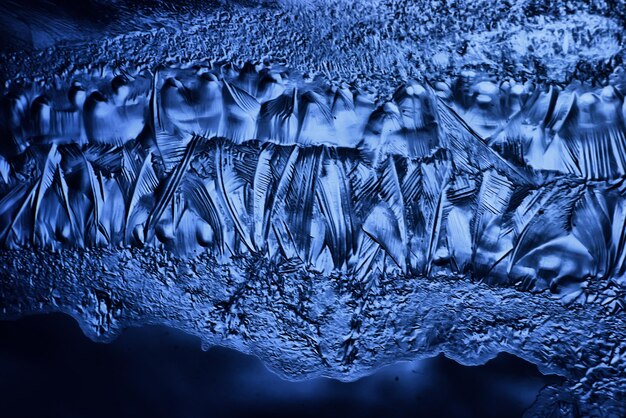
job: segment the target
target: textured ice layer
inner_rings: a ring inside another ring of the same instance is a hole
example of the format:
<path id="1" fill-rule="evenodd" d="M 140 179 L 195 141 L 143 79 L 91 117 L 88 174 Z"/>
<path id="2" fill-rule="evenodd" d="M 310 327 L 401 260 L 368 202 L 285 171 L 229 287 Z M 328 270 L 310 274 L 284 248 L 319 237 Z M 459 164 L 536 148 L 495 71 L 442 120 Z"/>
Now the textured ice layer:
<path id="1" fill-rule="evenodd" d="M 563 90 L 507 81 L 499 83 L 469 72 L 449 85 L 439 81 L 433 86 L 410 83 L 398 88 L 391 100 L 377 106 L 372 98 L 351 87 L 306 83 L 285 71 L 248 65 L 241 69 L 225 64 L 215 68 L 161 69 L 152 74 L 91 77 L 87 74 L 52 89 L 33 88 L 5 97 L 4 146 L 0 163 L 5 193 L 0 203 L 0 238 L 6 248 L 82 249 L 86 247 L 157 246 L 183 258 L 206 250 L 225 263 L 241 254 L 261 254 L 272 262 L 295 260 L 318 272 L 355 274 L 360 281 L 375 271 L 407 275 L 456 274 L 537 291 L 546 288 L 576 299 L 592 278 L 620 280 L 626 270 L 624 232 L 626 217 L 623 197 L 626 151 L 623 98 L 616 88 Z"/>
<path id="2" fill-rule="evenodd" d="M 298 11 L 288 4 L 249 8 L 232 5 L 201 13 L 191 5 L 190 20 L 178 28 L 157 11 L 141 22 L 162 22 L 166 29 L 112 35 L 83 44 L 59 45 L 48 51 L 6 53 L 2 65 L 7 69 L 0 128 L 0 316 L 9 318 L 35 312 L 65 311 L 78 319 L 88 336 L 106 341 L 128 326 L 162 322 L 200 336 L 207 345 L 220 344 L 255 353 L 280 374 L 294 379 L 322 375 L 351 380 L 389 362 L 444 353 L 464 363 L 479 364 L 506 350 L 568 378 L 562 387 L 545 389 L 530 414 L 621 416 L 626 412 L 626 341 L 623 329 L 626 288 L 626 117 L 621 9 L 609 5 L 557 11 L 528 1 L 493 13 L 503 19 L 500 27 L 481 19 L 491 2 L 477 2 L 480 11 L 464 3 L 430 12 L 432 25 L 408 31 L 417 9 L 373 2 L 372 10 L 395 13 L 388 33 L 369 30 L 387 28 L 387 13 L 368 21 L 356 6 L 337 1 L 322 11 L 320 2 Z M 221 54 L 260 58 L 256 45 L 264 43 L 289 58 L 241 63 L 215 60 Z M 362 22 L 360 31 L 330 30 L 327 23 L 345 11 L 345 23 Z M 463 29 L 458 40 L 438 27 L 452 21 Z M 263 30 L 263 16 L 280 16 L 273 32 Z M 315 46 L 323 52 L 319 60 L 308 43 L 319 34 Z"/>

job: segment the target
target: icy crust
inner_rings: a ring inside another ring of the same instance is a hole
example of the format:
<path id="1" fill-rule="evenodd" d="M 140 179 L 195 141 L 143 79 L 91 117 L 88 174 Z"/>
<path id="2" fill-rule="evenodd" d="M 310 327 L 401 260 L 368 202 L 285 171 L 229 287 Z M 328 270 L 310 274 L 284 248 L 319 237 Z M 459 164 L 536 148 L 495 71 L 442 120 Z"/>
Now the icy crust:
<path id="1" fill-rule="evenodd" d="M 4 97 L 4 141 L 0 158 L 0 241 L 5 248 L 161 247 L 181 257 L 208 251 L 224 262 L 240 254 L 261 254 L 270 261 L 297 260 L 310 269 L 328 274 L 339 270 L 364 278 L 373 270 L 412 275 L 459 274 L 525 289 L 549 289 L 570 301 L 589 298 L 585 290 L 591 281 L 601 280 L 621 288 L 626 268 L 624 177 L 626 166 L 625 108 L 622 91 L 612 86 L 594 89 L 576 86 L 561 89 L 507 80 L 499 82 L 469 71 L 453 81 L 431 84 L 406 83 L 382 104 L 355 87 L 306 81 L 282 68 L 247 65 L 241 68 L 228 64 L 206 67 L 159 69 L 152 73 L 106 75 L 97 79 L 88 73 L 45 90 L 36 86 Z"/>
<path id="2" fill-rule="evenodd" d="M 201 64 L 156 68 L 133 72 L 110 66 L 81 70 L 48 82 L 40 81 L 12 86 L 1 100 L 0 128 L 5 139 L 0 146 L 0 153 L 5 159 L 22 153 L 30 146 L 74 144 L 81 145 L 120 146 L 145 136 L 168 135 L 174 144 L 194 134 L 206 137 L 223 137 L 237 144 L 252 139 L 284 145 L 324 145 L 365 150 L 378 154 L 397 154 L 413 158 L 428 156 L 438 147 L 472 146 L 478 137 L 515 166 L 554 172 L 592 180 L 613 180 L 624 176 L 626 164 L 624 145 L 626 105 L 623 98 L 626 91 L 626 76 L 619 66 L 611 77 L 611 84 L 604 87 L 591 87 L 577 82 L 562 87 L 506 77 L 500 79 L 481 72 L 465 71 L 459 76 L 401 83 L 388 97 L 352 83 L 332 82 L 277 65 L 247 62 L 242 66 L 224 62 L 207 65 Z M 459 140 L 468 144 L 447 144 L 441 132 L 448 123 L 447 136 L 460 125 L 472 135 Z"/>
<path id="3" fill-rule="evenodd" d="M 626 416 L 625 276 L 624 142 L 624 2 L 478 1 L 316 1 L 210 5 L 191 2 L 183 8 L 120 6 L 120 20 L 82 32 L 83 25 L 39 15 L 33 20 L 49 23 L 31 27 L 33 46 L 53 44 L 45 49 L 4 52 L 0 58 L 2 89 L 0 175 L 0 318 L 13 318 L 30 313 L 60 311 L 73 315 L 92 339 L 106 342 L 126 327 L 165 323 L 199 336 L 206 345 L 219 344 L 256 354 L 278 373 L 293 380 L 322 375 L 351 381 L 387 363 L 443 353 L 464 364 L 479 364 L 505 350 L 568 378 L 562 386 L 544 389 L 529 416 Z M 244 64 L 252 56 L 261 62 Z"/>
<path id="4" fill-rule="evenodd" d="M 346 380 L 355 379 L 383 365 L 401 360 L 429 357 L 441 352 L 464 364 L 481 364 L 504 350 L 538 364 L 543 372 L 558 373 L 568 378 L 562 386 L 546 388 L 540 395 L 528 416 L 551 416 L 558 411 L 564 416 L 624 416 L 626 395 L 624 312 L 612 313 L 596 304 L 566 306 L 545 293 L 535 294 L 473 282 L 459 276 L 413 277 L 376 271 L 362 279 L 350 274 L 335 273 L 327 275 L 310 271 L 298 262 L 271 263 L 261 256 L 236 257 L 227 266 L 205 253 L 194 259 L 173 257 L 169 252 L 156 249 L 99 249 L 49 251 L 7 250 L 0 254 L 0 304 L 4 319 L 35 312 L 63 311 L 76 318 L 87 335 L 97 341 L 108 341 L 126 327 L 155 323 L 176 327 L 200 337 L 206 346 L 219 344 L 257 355 L 276 372 L 289 379 L 302 379 L 321 375 Z"/>
<path id="5" fill-rule="evenodd" d="M 213 343 L 237 331 L 253 315 L 270 330 L 283 318 L 267 319 L 265 307 L 239 308 L 238 301 L 254 282 L 272 275 L 280 282 L 288 277 L 299 304 L 307 303 L 318 314 L 328 309 L 326 297 L 347 309 L 324 329 L 311 327 L 305 343 L 320 358 L 308 369 L 273 361 L 283 374 L 295 376 L 321 373 L 352 378 L 403 353 L 365 354 L 360 344 L 373 347 L 376 333 L 361 332 L 365 309 L 389 311 L 385 281 L 410 286 L 458 286 L 465 295 L 480 281 L 507 286 L 515 297 L 537 298 L 557 310 L 599 312 L 603 320 L 619 321 L 624 306 L 625 242 L 624 177 L 626 164 L 623 83 L 596 89 L 576 84 L 562 88 L 509 79 L 499 80 L 469 71 L 453 79 L 401 85 L 387 101 L 347 83 L 329 84 L 277 66 L 248 63 L 241 68 L 232 64 L 162 68 L 130 74 L 110 71 L 80 72 L 49 85 L 28 85 L 3 97 L 0 212 L 0 236 L 6 257 L 60 257 L 57 268 L 67 272 L 17 275 L 24 267 L 7 262 L 5 276 L 17 281 L 2 287 L 6 315 L 61 308 L 86 322 L 97 320 L 99 313 L 75 310 L 83 304 L 71 290 L 38 308 L 34 296 L 12 291 L 34 285 L 35 293 L 54 288 L 45 282 L 68 274 L 64 286 L 80 286 L 106 300 L 97 307 L 109 311 L 113 298 L 137 300 L 125 279 L 151 268 L 123 263 L 137 257 L 138 262 L 206 266 L 197 279 L 217 282 L 188 296 L 224 313 L 208 329 L 182 326 Z M 118 323 L 100 323 L 102 338 L 132 324 L 173 321 L 181 313 L 163 312 L 154 317 L 141 302 L 129 313 L 121 301 Z M 521 354 L 519 346 L 493 346 L 448 353 L 466 362 L 481 362 L 501 349 Z M 93 273 L 77 273 L 68 266 L 91 270 L 100 261 L 112 280 L 121 275 L 120 285 L 84 283 Z M 149 274 L 158 286 L 171 286 L 182 273 L 161 266 Z M 284 297 L 283 285 L 265 283 L 254 298 Z M 239 348 L 252 350 L 268 361 L 264 346 L 242 339 Z M 414 349 L 428 356 L 452 341 L 445 336 L 430 349 Z M 344 346 L 322 349 L 318 339 L 336 338 Z M 229 288 L 214 289 L 226 276 L 233 281 Z M 177 309 L 182 303 L 172 298 L 162 309 Z M 323 359 L 325 350 L 336 351 L 334 361 Z M 548 368 L 553 362 L 523 355 Z M 321 287 L 306 297 L 316 279 Z M 516 293 L 549 289 L 550 294 Z M 345 285 L 351 291 L 334 301 Z M 155 289 L 141 285 L 151 299 Z M 278 342 L 271 351 L 288 349 Z M 269 269 L 264 273 L 252 272 L 252 267 Z M 82 260 L 62 264 L 67 257 Z M 44 266 L 23 261 L 37 270 Z M 572 373 L 564 365 L 558 371 Z"/>
<path id="6" fill-rule="evenodd" d="M 11 2 L 0 5 L 0 22 L 7 32 L 6 41 L 13 51 L 0 54 L 0 80 L 4 86 L 67 77 L 80 68 L 100 68 L 113 64 L 130 72 L 151 69 L 156 66 L 205 61 L 243 62 L 249 59 L 259 59 L 287 65 L 302 72 L 366 86 L 386 93 L 408 77 L 441 77 L 457 74 L 464 69 L 487 71 L 500 77 L 509 76 L 563 84 L 576 80 L 606 84 L 613 70 L 623 62 L 626 7 L 622 1 L 580 0 L 557 2 L 541 0 L 518 0 L 507 2 L 496 0 L 412 0 L 390 1 L 377 0 L 251 1 L 179 1 L 174 4 L 158 0 L 123 2 L 94 0 L 82 7 L 98 18 L 94 22 L 68 21 L 66 13 L 42 6 L 17 5 Z M 33 46 L 41 49 L 19 48 L 30 36 Z"/>
<path id="7" fill-rule="evenodd" d="M 569 378 L 563 387 L 546 389 L 531 414 L 545 414 L 565 406 L 584 415 L 621 416 L 626 412 L 623 320 L 625 301 L 624 108 L 622 84 L 597 89 L 578 85 L 560 88 L 492 78 L 471 71 L 451 80 L 402 84 L 388 100 L 379 100 L 353 86 L 309 80 L 280 67 L 224 64 L 211 67 L 166 68 L 134 74 L 83 74 L 46 88 L 32 86 L 4 97 L 4 139 L 0 162 L 1 316 L 8 318 L 35 312 L 63 311 L 73 315 L 92 338 L 107 341 L 125 327 L 162 322 L 200 336 L 207 345 L 222 344 L 256 354 L 280 374 L 294 379 L 320 375 L 352 380 L 388 362 L 443 353 L 466 364 L 478 364 L 505 350 Z"/>

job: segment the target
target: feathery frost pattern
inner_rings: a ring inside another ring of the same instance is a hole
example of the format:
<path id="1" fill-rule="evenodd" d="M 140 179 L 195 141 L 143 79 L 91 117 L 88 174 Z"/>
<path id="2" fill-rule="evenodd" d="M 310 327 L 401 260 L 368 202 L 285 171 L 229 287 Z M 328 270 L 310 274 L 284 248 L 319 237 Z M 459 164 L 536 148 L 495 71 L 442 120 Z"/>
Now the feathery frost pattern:
<path id="1" fill-rule="evenodd" d="M 527 416 L 626 416 L 626 70 L 626 4 L 622 1 L 360 1 L 176 1 L 95 1 L 84 4 L 85 11 L 106 9 L 83 20 L 61 3 L 54 7 L 12 1 L 1 3 L 0 81 L 0 320 L 36 313 L 63 312 L 72 315 L 93 340 L 109 341 L 126 328 L 159 323 L 197 335 L 205 346 L 222 345 L 259 356 L 265 364 L 287 378 L 332 377 L 350 381 L 392 362 L 444 355 L 465 364 L 482 364 L 503 351 L 537 364 L 541 372 L 563 375 L 562 381 L 542 389 Z"/>
<path id="2" fill-rule="evenodd" d="M 482 76 L 463 77 L 450 87 L 460 94 L 448 98 L 442 85 L 410 83 L 397 89 L 391 100 L 377 105 L 349 86 L 306 85 L 270 67 L 258 68 L 248 64 L 238 72 L 233 66 L 198 69 L 160 69 L 152 73 L 114 76 L 110 88 L 86 94 L 86 80 L 72 80 L 67 87 L 25 95 L 19 103 L 30 103 L 30 119 L 3 119 L 4 131 L 12 140 L 3 147 L 2 243 L 9 248 L 32 246 L 55 249 L 111 246 L 162 247 L 176 255 L 192 257 L 206 250 L 224 261 L 241 254 L 261 255 L 274 262 L 295 260 L 313 271 L 328 273 L 339 271 L 362 277 L 379 270 L 408 275 L 458 274 L 505 284 L 521 284 L 526 288 L 559 288 L 560 282 L 583 282 L 589 277 L 619 278 L 624 270 L 623 214 L 624 134 L 623 98 L 611 87 L 579 94 L 576 90 L 507 83 L 500 86 Z M 50 104 L 66 93 L 68 105 L 55 107 Z M 75 100 L 80 94 L 86 98 L 82 107 Z"/>

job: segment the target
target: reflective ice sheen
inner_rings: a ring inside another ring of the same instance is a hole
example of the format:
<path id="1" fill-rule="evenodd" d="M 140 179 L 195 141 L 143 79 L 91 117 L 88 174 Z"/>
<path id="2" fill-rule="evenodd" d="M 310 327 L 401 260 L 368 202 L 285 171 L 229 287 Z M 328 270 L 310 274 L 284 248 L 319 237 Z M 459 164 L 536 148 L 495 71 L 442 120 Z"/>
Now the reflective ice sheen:
<path id="1" fill-rule="evenodd" d="M 180 69 L 70 81 L 67 86 L 6 97 L 4 127 L 3 180 L 8 186 L 0 204 L 1 238 L 6 248 L 80 249 L 86 247 L 162 247 L 180 257 L 208 251 L 223 263 L 241 254 L 259 254 L 277 263 L 296 259 L 309 269 L 327 274 L 337 271 L 355 275 L 361 279 L 377 271 L 411 275 L 463 275 L 527 289 L 550 289 L 569 298 L 586 298 L 582 292 L 589 278 L 621 279 L 625 270 L 625 216 L 622 180 L 626 163 L 623 100 L 612 85 L 600 89 L 548 88 L 508 80 L 499 82 L 471 73 L 448 85 L 409 83 L 397 89 L 391 100 L 378 104 L 349 86 L 307 85 L 286 73 L 247 64 L 240 70 L 234 67 Z M 459 92 L 444 99 L 438 93 L 446 90 Z"/>
<path id="2" fill-rule="evenodd" d="M 232 61 L 193 59 L 180 63 L 125 66 L 91 65 L 44 77 L 16 77 L 5 84 L 0 119 L 0 316 L 13 317 L 33 312 L 63 311 L 75 316 L 90 337 L 106 341 L 128 326 L 162 322 L 200 336 L 206 345 L 219 344 L 254 353 L 284 377 L 299 378 L 322 375 L 351 380 L 393 361 L 431 356 L 441 352 L 465 364 L 479 364 L 503 351 L 514 353 L 568 379 L 562 386 L 544 389 L 530 414 L 624 415 L 626 405 L 626 336 L 623 330 L 626 301 L 626 103 L 626 80 L 620 63 L 610 62 L 610 76 L 592 81 L 581 71 L 567 74 L 569 62 L 554 59 L 553 78 L 572 73 L 567 83 L 524 71 L 485 71 L 456 67 L 443 52 L 432 55 L 432 73 L 388 77 L 379 91 L 356 81 L 306 73 L 299 68 L 312 59 L 309 52 L 292 67 L 267 61 Z M 597 53 L 616 54 L 619 30 L 589 17 L 588 40 L 576 29 L 562 31 L 558 19 L 510 44 L 497 44 L 522 66 L 525 61 L 508 49 L 524 54 L 543 38 L 558 39 L 559 58 L 596 42 L 606 47 Z M 489 59 L 475 51 L 457 60 Z M 469 44 L 489 34 L 470 33 Z M 575 15 L 570 22 L 577 28 L 582 17 Z"/>

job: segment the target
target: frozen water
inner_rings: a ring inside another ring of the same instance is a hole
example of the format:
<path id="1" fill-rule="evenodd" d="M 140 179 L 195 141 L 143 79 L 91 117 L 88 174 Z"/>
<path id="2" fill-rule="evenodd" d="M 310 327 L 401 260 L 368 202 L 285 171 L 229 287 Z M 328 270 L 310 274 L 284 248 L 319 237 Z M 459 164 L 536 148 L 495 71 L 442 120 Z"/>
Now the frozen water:
<path id="1" fill-rule="evenodd" d="M 456 275 L 534 290 L 547 289 L 564 296 L 579 292 L 591 277 L 617 281 L 625 275 L 623 232 L 626 223 L 622 181 L 626 164 L 623 100 L 614 86 L 581 90 L 486 80 L 481 74 L 455 81 L 449 88 L 463 93 L 442 99 L 430 85 L 411 82 L 398 88 L 390 100 L 378 103 L 360 98 L 359 89 L 304 82 L 300 76 L 270 67 L 256 68 L 249 64 L 243 67 L 181 68 L 160 69 L 153 74 L 102 75 L 97 81 L 75 75 L 74 80 L 48 89 L 34 88 L 6 98 L 8 117 L 4 119 L 5 145 L 3 155 L 5 194 L 0 203 L 0 238 L 5 248 L 28 248 L 81 250 L 85 248 L 158 247 L 180 257 L 193 257 L 207 251 L 224 265 L 242 255 L 262 256 L 274 264 L 296 260 L 312 272 L 353 274 L 362 280 L 377 272 L 406 276 Z"/>
<path id="2" fill-rule="evenodd" d="M 201 336 L 206 345 L 220 344 L 255 353 L 280 374 L 294 379 L 320 375 L 352 380 L 389 362 L 443 353 L 464 363 L 479 364 L 505 350 L 567 377 L 565 385 L 545 390 L 531 413 L 542 415 L 564 405 L 586 415 L 626 414 L 626 350 L 624 324 L 626 301 L 626 77 L 622 68 L 624 7 L 572 3 L 561 10 L 540 2 L 519 1 L 509 10 L 495 10 L 499 23 L 478 19 L 496 7 L 487 0 L 475 3 L 432 3 L 425 22 L 416 11 L 426 3 L 315 3 L 300 9 L 292 2 L 260 6 L 231 4 L 212 10 L 187 3 L 178 14 L 167 9 L 143 10 L 140 18 L 152 28 L 108 26 L 83 43 L 55 43 L 51 49 L 4 52 L 0 65 L 6 75 L 0 120 L 0 315 L 8 318 L 34 312 L 63 311 L 75 316 L 91 338 L 107 341 L 127 326 L 162 322 Z M 396 15 L 389 34 L 370 31 L 388 27 L 387 17 L 360 22 L 360 7 Z M 359 20 L 362 30 L 348 30 L 329 21 L 342 12 L 347 26 Z M 441 29 L 452 22 L 462 30 L 456 38 Z M 279 15 L 279 25 L 269 32 L 269 17 Z M 259 53 L 259 42 L 275 54 Z"/>

